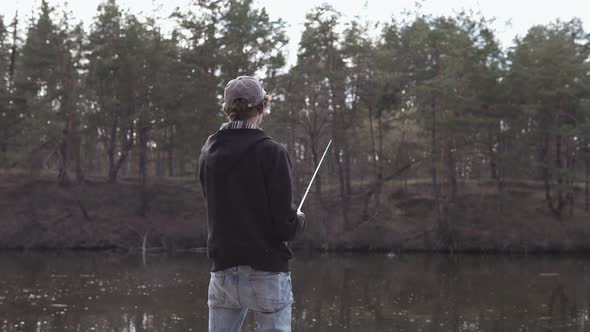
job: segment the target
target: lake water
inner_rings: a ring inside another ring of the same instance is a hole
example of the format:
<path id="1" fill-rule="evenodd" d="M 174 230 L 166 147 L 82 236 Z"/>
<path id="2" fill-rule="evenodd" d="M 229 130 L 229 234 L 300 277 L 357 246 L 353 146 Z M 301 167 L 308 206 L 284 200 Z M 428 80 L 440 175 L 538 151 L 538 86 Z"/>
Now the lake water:
<path id="1" fill-rule="evenodd" d="M 299 256 L 292 264 L 294 296 L 293 331 L 590 331 L 590 258 L 414 255 L 397 256 L 375 255 L 319 255 Z M 121 332 L 144 331 L 206 331 L 208 315 L 206 301 L 209 265 L 205 256 L 198 254 L 175 256 L 160 255 L 148 257 L 147 265 L 143 265 L 140 257 L 110 253 L 86 253 L 76 254 L 2 253 L 0 257 L 0 332 L 27 331 L 114 331 Z M 255 331 L 253 322 L 248 318 L 244 331 Z"/>

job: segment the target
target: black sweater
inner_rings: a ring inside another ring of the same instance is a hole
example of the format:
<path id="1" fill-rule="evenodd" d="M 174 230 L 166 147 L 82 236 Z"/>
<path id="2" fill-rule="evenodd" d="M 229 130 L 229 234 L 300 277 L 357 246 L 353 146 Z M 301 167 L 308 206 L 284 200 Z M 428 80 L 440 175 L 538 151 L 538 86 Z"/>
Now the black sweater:
<path id="1" fill-rule="evenodd" d="M 293 255 L 286 242 L 294 239 L 297 234 L 302 231 L 304 220 L 297 216 L 296 208 L 292 203 L 292 193 L 291 164 L 287 151 L 278 143 L 274 141 L 261 130 L 253 129 L 229 129 L 219 131 L 208 138 L 201 151 L 199 176 L 207 208 L 208 230 L 208 255 L 213 264 L 212 271 L 219 271 L 233 266 L 248 265 L 255 269 L 266 271 L 284 272 L 288 271 L 288 261 Z"/>

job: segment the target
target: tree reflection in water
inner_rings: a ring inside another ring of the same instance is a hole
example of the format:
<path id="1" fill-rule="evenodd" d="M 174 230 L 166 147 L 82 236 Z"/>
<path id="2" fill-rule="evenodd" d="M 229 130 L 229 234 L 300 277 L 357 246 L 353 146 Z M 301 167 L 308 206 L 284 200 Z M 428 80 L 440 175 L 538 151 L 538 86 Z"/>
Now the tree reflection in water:
<path id="1" fill-rule="evenodd" d="M 414 255 L 392 258 L 381 255 L 346 255 L 301 256 L 293 262 L 293 285 L 295 297 L 293 331 L 590 331 L 589 312 L 590 293 L 588 259 L 556 257 L 505 257 Z M 31 331 L 45 332 L 78 331 L 148 332 L 155 331 L 205 331 L 207 326 L 206 294 L 208 279 L 208 262 L 204 256 L 151 256 L 146 267 L 138 257 L 113 254 L 27 254 L 5 253 L 0 255 L 0 332 Z M 255 327 L 250 317 L 243 331 L 254 331 Z"/>

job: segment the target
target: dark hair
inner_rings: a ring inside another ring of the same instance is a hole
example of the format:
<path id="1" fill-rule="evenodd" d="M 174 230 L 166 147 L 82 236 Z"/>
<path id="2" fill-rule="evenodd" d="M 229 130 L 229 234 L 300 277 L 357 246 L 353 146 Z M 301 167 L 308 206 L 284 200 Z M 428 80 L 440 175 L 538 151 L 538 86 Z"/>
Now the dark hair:
<path id="1" fill-rule="evenodd" d="M 240 98 L 235 99 L 231 105 L 224 105 L 223 110 L 228 117 L 230 121 L 234 121 L 245 120 L 249 119 L 255 116 L 263 110 L 263 106 L 269 103 L 271 98 L 267 95 L 261 103 L 252 107 L 248 107 L 248 102 L 246 99 Z"/>

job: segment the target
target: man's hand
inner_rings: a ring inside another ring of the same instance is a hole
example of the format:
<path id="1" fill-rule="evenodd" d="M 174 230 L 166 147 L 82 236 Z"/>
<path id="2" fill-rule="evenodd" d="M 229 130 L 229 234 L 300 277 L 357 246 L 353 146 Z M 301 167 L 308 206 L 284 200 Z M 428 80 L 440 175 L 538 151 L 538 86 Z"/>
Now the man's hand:
<path id="1" fill-rule="evenodd" d="M 298 235 L 302 234 L 305 228 L 305 214 L 301 211 L 297 211 L 297 223 L 298 221 L 297 230 L 297 235 Z"/>

